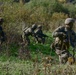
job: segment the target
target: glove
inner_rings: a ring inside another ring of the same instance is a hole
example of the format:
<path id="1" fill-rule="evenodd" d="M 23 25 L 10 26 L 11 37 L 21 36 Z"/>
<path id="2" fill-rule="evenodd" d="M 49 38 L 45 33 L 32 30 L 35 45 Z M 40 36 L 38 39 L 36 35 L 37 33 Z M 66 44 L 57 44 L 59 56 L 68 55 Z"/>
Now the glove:
<path id="1" fill-rule="evenodd" d="M 58 37 L 63 38 L 67 37 L 65 36 L 67 35 L 62 32 L 55 32 L 53 35 L 53 37 Z"/>
<path id="2" fill-rule="evenodd" d="M 62 32 L 59 32 L 57 33 L 59 37 L 65 38 L 66 36 L 67 35 Z"/>
<path id="3" fill-rule="evenodd" d="M 66 34 L 62 33 L 64 39 L 65 37 L 66 39 Z"/>

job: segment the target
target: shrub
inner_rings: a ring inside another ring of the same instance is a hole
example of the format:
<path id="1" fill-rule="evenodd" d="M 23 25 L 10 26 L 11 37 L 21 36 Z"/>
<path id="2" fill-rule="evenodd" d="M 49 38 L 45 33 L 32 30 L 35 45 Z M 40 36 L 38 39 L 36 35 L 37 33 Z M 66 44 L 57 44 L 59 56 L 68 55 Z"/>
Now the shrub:
<path id="1" fill-rule="evenodd" d="M 57 27 L 60 23 L 61 22 L 67 17 L 69 16 L 66 14 L 70 14 L 71 17 L 74 17 L 76 12 L 75 8 L 74 7 L 73 9 L 74 5 L 64 4 L 63 5 L 61 4 L 56 0 L 41 0 L 35 1 L 37 0 L 32 0 L 29 2 L 23 5 L 21 5 L 18 3 L 12 3 L 11 0 L 5 1 L 6 0 L 1 0 L 4 2 L 2 6 L 0 6 L 0 11 L 1 9 L 0 16 L 1 16 L 3 17 L 5 21 L 3 27 L 6 33 L 8 34 L 12 34 L 15 35 L 13 34 L 21 35 L 22 31 L 22 26 L 24 21 L 25 25 L 26 26 L 30 26 L 34 23 L 41 24 L 43 25 L 44 29 L 48 30 L 49 29 L 50 31 Z M 71 6 L 70 7 L 69 9 L 67 5 Z M 52 27 L 51 29 L 49 28 Z"/>

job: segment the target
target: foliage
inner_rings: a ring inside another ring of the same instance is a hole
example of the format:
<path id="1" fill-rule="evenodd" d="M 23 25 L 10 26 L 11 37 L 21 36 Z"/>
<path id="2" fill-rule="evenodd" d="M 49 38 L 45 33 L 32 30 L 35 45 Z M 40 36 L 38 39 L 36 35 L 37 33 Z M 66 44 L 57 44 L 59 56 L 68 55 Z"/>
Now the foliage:
<path id="1" fill-rule="evenodd" d="M 32 58 L 32 61 L 26 60 L 20 60 L 17 58 L 11 57 L 11 58 L 7 60 L 2 62 L 3 61 L 0 61 L 0 74 L 3 75 L 11 75 L 9 74 L 14 75 L 31 75 L 29 74 L 35 75 L 33 74 L 39 75 L 37 74 L 42 75 L 46 74 L 49 75 L 67 75 L 65 74 L 70 75 L 75 75 L 76 73 L 76 65 L 60 65 L 49 63 L 49 67 L 47 63 L 46 65 L 47 65 L 45 68 L 43 60 L 39 62 L 39 61 L 36 60 L 39 58 L 35 59 L 35 62 Z M 0 59 L 1 60 L 1 56 Z"/>
<path id="2" fill-rule="evenodd" d="M 4 3 L 0 6 L 0 16 L 1 16 L 3 17 L 5 21 L 3 26 L 5 30 L 6 34 L 8 32 L 12 33 L 10 32 L 13 32 L 17 34 L 21 35 L 22 27 L 24 21 L 26 27 L 27 26 L 31 26 L 33 23 L 42 24 L 45 29 L 48 30 L 52 31 L 52 28 L 50 27 L 53 27 L 53 29 L 56 28 L 56 25 L 53 24 L 56 22 L 58 27 L 60 20 L 61 18 L 63 22 L 65 18 L 69 16 L 68 15 L 71 17 L 75 17 L 75 13 L 76 13 L 75 9 L 75 5 L 71 4 L 67 3 L 69 4 L 62 4 L 60 3 L 56 0 L 41 0 L 35 1 L 37 0 L 31 0 L 30 2 L 23 4 L 25 5 L 18 4 L 20 3 L 15 3 L 10 0 L 6 1 L 6 0 L 1 1 Z M 59 19 L 56 21 L 54 20 Z M 52 19 L 52 23 L 51 21 Z"/>
<path id="3" fill-rule="evenodd" d="M 74 9 L 76 9 L 75 5 L 72 4 L 68 6 L 70 7 L 68 8 L 70 17 L 74 17 L 75 19 L 76 15 L 76 10 Z"/>

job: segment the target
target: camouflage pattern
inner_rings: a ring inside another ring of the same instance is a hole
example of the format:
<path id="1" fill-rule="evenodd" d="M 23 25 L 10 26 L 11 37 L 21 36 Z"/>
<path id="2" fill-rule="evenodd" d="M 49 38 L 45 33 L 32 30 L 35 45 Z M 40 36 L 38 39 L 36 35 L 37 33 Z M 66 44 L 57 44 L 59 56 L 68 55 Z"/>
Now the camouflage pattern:
<path id="1" fill-rule="evenodd" d="M 37 25 L 35 24 L 33 24 L 32 27 L 26 28 L 24 29 L 22 37 L 23 38 L 23 42 L 27 42 L 27 44 L 30 44 L 30 41 L 29 36 L 34 36 L 35 38 L 35 34 L 34 31 L 37 27 Z"/>
<path id="2" fill-rule="evenodd" d="M 69 25 L 71 22 L 74 23 L 76 21 L 72 18 L 67 18 L 65 21 L 65 25 Z"/>
<path id="3" fill-rule="evenodd" d="M 69 56 L 71 55 L 68 50 L 70 46 L 71 45 L 74 49 L 76 45 L 76 33 L 72 30 L 73 29 L 69 27 L 69 30 L 66 26 L 66 25 L 63 26 L 61 26 L 56 29 L 55 30 L 52 35 L 53 35 L 54 38 L 55 36 L 55 40 L 53 44 L 52 43 L 52 48 L 54 48 L 56 52 L 56 53 L 59 57 L 60 64 L 61 62 L 62 64 L 64 60 L 65 62 L 63 63 L 66 63 L 68 59 Z M 65 23 L 67 23 L 67 25 L 71 26 L 69 25 L 74 25 L 72 24 L 68 24 L 71 22 L 75 22 L 71 20 L 74 20 L 71 18 L 68 19 L 67 20 L 66 18 Z M 69 21 L 69 22 L 68 23 L 68 21 Z"/>
<path id="4" fill-rule="evenodd" d="M 76 45 L 76 38 L 75 40 L 76 36 L 76 33 L 72 30 L 68 30 L 64 27 L 66 26 L 61 26 L 57 28 L 53 33 L 53 37 L 59 37 L 60 39 L 60 40 L 64 38 L 65 40 L 65 42 L 69 42 L 72 47 L 74 48 Z"/>
<path id="5" fill-rule="evenodd" d="M 36 41 L 39 43 L 43 43 L 44 45 L 45 41 L 45 37 L 49 37 L 47 35 L 43 34 L 42 27 L 41 25 L 38 25 L 38 27 L 35 32 L 36 36 Z"/>

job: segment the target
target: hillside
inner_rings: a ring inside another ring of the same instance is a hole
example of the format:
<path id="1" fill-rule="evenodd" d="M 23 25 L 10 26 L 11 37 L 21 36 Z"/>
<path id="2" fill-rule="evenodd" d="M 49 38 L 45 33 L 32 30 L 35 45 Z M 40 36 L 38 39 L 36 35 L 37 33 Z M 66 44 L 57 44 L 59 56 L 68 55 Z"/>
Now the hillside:
<path id="1" fill-rule="evenodd" d="M 3 17 L 4 21 L 2 27 L 6 35 L 6 41 L 1 45 L 0 46 L 0 75 L 34 75 L 75 75 L 76 73 L 76 63 L 75 63 L 72 65 L 59 65 L 58 57 L 55 52 L 55 51 L 50 48 L 50 46 L 54 39 L 52 36 L 52 34 L 53 30 L 59 26 L 64 24 L 64 20 L 68 17 L 71 17 L 76 19 L 76 0 L 25 0 L 25 2 L 22 2 L 22 0 L 18 1 L 20 0 L 0 0 L 0 17 Z M 33 24 L 35 24 L 36 23 L 38 25 L 42 25 L 44 34 L 48 35 L 48 38 L 46 38 L 45 44 L 39 44 L 35 42 L 34 38 L 30 36 L 31 42 L 32 43 L 28 46 L 22 45 L 22 37 L 21 39 L 22 32 L 22 28 L 25 27 L 29 27 Z M 72 54 L 72 47 L 70 47 L 69 50 Z M 74 26 L 74 30 L 76 31 L 76 26 Z M 45 58 L 49 58 L 49 60 L 45 60 Z M 75 56 L 76 58 L 76 55 Z"/>

